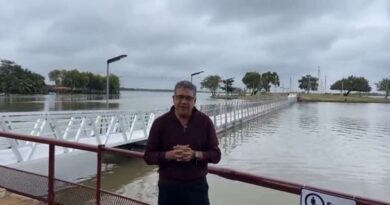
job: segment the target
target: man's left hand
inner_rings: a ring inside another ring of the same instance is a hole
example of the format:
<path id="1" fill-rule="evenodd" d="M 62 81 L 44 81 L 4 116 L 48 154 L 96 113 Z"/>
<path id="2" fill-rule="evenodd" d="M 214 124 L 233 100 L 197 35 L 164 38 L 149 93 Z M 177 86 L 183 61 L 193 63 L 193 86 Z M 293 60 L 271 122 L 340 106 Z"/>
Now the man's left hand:
<path id="1" fill-rule="evenodd" d="M 175 149 L 181 149 L 182 151 L 182 156 L 180 160 L 180 161 L 184 161 L 187 162 L 191 160 L 193 157 L 194 159 L 194 154 L 195 154 L 194 150 L 192 150 L 188 145 L 180 146 L 182 145 L 178 145 L 173 148 Z"/>

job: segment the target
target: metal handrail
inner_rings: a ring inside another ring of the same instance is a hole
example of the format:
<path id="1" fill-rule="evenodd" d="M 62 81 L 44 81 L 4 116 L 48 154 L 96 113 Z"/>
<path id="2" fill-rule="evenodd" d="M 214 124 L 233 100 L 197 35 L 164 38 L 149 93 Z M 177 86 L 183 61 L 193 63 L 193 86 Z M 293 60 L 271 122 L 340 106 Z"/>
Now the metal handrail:
<path id="1" fill-rule="evenodd" d="M 0 165 L 0 168 L 5 168 L 12 171 L 22 173 L 39 177 L 46 178 L 47 176 L 40 174 L 34 173 L 27 171 L 21 170 L 11 167 Z M 47 200 L 43 200 L 42 197 L 38 197 L 33 195 L 21 192 L 17 190 L 7 188 L 10 192 L 17 193 L 15 194 L 21 195 L 37 200 L 47 202 Z M 65 184 L 75 186 L 88 190 L 94 190 L 95 192 L 95 189 L 85 185 L 74 183 L 76 182 L 71 182 L 59 179 L 54 180 L 57 182 L 67 183 Z M 99 192 L 120 198 L 129 199 L 124 196 L 119 195 L 115 193 L 103 190 L 102 190 Z M 138 204 L 142 204 L 147 205 L 146 203 L 133 199 L 130 200 L 137 202 Z"/>
<path id="2" fill-rule="evenodd" d="M 357 203 L 357 205 L 390 205 L 390 203 L 385 202 L 377 200 L 354 196 L 344 193 L 329 190 L 317 187 L 304 185 L 271 178 L 240 171 L 232 169 L 208 165 L 208 172 L 211 174 L 217 175 L 224 178 L 245 183 L 268 188 L 285 192 L 293 194 L 300 195 L 302 190 L 302 189 L 306 189 L 323 193 L 348 199 L 355 200 Z M 142 158 L 144 153 L 131 151 L 115 148 L 104 147 L 104 151 L 129 157 L 133 157 Z"/>
<path id="3" fill-rule="evenodd" d="M 390 203 L 377 200 L 360 197 L 345 193 L 334 191 L 329 190 L 317 187 L 304 185 L 280 180 L 274 179 L 253 174 L 235 170 L 213 166 L 208 166 L 209 173 L 217 175 L 228 179 L 242 182 L 255 185 L 264 187 L 289 193 L 299 195 L 301 194 L 302 189 L 305 189 L 330 195 L 347 199 L 355 200 L 357 205 L 390 205 Z"/>
<path id="4" fill-rule="evenodd" d="M 208 171 L 213 174 L 229 179 L 264 187 L 299 195 L 303 188 L 349 199 L 355 200 L 357 205 L 390 205 L 390 203 L 361 197 L 357 197 L 352 195 L 315 187 L 308 186 L 270 178 L 231 169 L 213 166 L 209 166 Z M 0 131 L 0 136 L 15 139 L 47 144 L 51 147 L 49 154 L 49 185 L 48 202 L 50 205 L 54 204 L 54 181 L 54 146 L 60 146 L 98 153 L 100 155 L 105 152 L 110 153 L 118 154 L 130 157 L 142 158 L 144 153 L 114 148 L 106 147 L 103 145 L 96 146 L 87 144 L 72 142 L 56 139 L 49 139 L 47 138 Z M 97 172 L 96 199 L 100 198 L 101 162 L 101 155 L 97 160 Z M 96 200 L 99 205 L 101 200 Z"/>

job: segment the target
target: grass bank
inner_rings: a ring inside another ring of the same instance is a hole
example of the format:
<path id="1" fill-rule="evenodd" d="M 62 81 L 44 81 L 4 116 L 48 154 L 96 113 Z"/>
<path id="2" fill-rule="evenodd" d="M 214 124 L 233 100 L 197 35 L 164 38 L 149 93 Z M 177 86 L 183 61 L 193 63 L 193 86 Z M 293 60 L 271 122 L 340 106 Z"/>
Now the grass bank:
<path id="1" fill-rule="evenodd" d="M 383 97 L 375 97 L 361 96 L 355 95 L 347 96 L 343 96 L 332 94 L 300 94 L 299 97 L 299 101 L 302 102 L 333 102 L 354 103 L 390 103 L 390 99 L 386 99 Z"/>
<path id="2" fill-rule="evenodd" d="M 248 95 L 230 95 L 226 97 L 225 95 L 217 95 L 211 98 L 218 99 L 225 99 L 229 100 L 238 99 L 252 101 L 270 100 L 274 100 L 282 98 L 286 98 L 288 95 L 288 93 L 263 93 L 252 96 Z"/>

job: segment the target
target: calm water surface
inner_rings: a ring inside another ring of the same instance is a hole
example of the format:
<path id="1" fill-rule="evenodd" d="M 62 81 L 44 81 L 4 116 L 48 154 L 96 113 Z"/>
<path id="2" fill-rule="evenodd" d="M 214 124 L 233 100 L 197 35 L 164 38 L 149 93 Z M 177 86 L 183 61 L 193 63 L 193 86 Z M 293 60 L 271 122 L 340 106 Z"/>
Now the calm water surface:
<path id="1" fill-rule="evenodd" d="M 223 156 L 219 166 L 241 170 L 273 178 L 285 180 L 387 201 L 390 201 L 390 106 L 385 104 L 349 104 L 327 103 L 312 103 L 310 104 L 296 104 L 289 108 L 276 112 L 233 129 L 220 135 L 220 146 L 222 150 Z M 103 185 L 106 189 L 155 204 L 157 195 L 157 176 L 155 167 L 147 166 L 140 160 L 111 157 L 106 160 L 110 170 L 104 174 Z M 299 199 L 295 196 L 223 179 L 209 174 L 210 190 L 210 196 L 213 204 L 257 204 L 262 201 L 271 204 L 299 204 Z"/>
<path id="2" fill-rule="evenodd" d="M 21 96 L 13 95 L 15 96 L 8 97 L 0 96 L 0 112 L 19 112 L 42 111 L 52 111 L 75 110 L 106 110 L 106 102 L 103 95 L 87 96 L 89 95 L 43 95 Z M 119 110 L 140 111 L 144 111 L 157 110 L 169 108 L 172 104 L 172 92 L 140 92 L 122 91 L 118 99 L 110 99 L 109 109 Z M 211 99 L 209 93 L 197 93 L 197 105 L 207 104 L 222 103 L 226 101 L 220 99 Z"/>
<path id="3" fill-rule="evenodd" d="M 300 103 L 239 126 L 219 135 L 221 149 L 223 156 L 219 166 L 245 171 L 265 176 L 349 193 L 390 202 L 390 104 L 350 104 L 328 103 Z M 157 191 L 157 168 L 152 166 L 146 166 L 142 160 L 125 158 L 114 156 L 106 156 L 104 166 L 103 185 L 105 189 L 148 202 L 156 205 Z M 299 204 L 299 200 L 296 196 L 224 179 L 209 174 L 211 204 L 258 204 L 262 202 L 268 204 Z M 77 160 L 83 165 L 74 165 L 75 161 L 56 164 L 57 176 L 67 179 L 84 179 L 93 178 L 84 183 L 94 185 L 94 155 Z M 128 96 L 137 95 L 120 102 L 117 109 L 137 108 L 139 102 L 144 109 L 155 108 L 161 105 L 170 107 L 170 93 L 155 93 L 143 94 L 144 98 L 141 101 L 136 92 L 129 92 Z M 209 102 L 206 94 L 203 102 Z M 46 168 L 40 168 L 44 173 Z"/>

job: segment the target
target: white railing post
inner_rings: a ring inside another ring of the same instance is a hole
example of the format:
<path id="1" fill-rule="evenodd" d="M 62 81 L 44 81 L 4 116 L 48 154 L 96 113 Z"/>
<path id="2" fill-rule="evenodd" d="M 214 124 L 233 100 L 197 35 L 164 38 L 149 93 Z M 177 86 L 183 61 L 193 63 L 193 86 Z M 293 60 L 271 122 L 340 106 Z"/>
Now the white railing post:
<path id="1" fill-rule="evenodd" d="M 213 112 L 213 122 L 215 127 L 217 127 L 217 111 L 216 107 L 214 107 Z"/>
<path id="2" fill-rule="evenodd" d="M 37 130 L 41 122 L 41 121 L 40 117 L 39 119 L 37 119 L 35 124 L 34 124 L 33 128 L 30 133 L 30 135 L 35 135 L 35 132 L 37 132 Z"/>
<path id="3" fill-rule="evenodd" d="M 132 138 L 133 131 L 135 124 L 137 120 L 137 116 L 135 113 L 130 119 L 132 120 L 131 123 L 129 131 L 129 137 L 128 135 L 127 139 L 129 142 Z"/>
<path id="4" fill-rule="evenodd" d="M 70 130 L 73 124 L 74 118 L 75 117 L 71 117 L 71 118 L 64 132 L 62 139 L 66 140 Z"/>
<path id="5" fill-rule="evenodd" d="M 101 123 L 101 117 L 99 114 L 96 118 L 96 119 L 93 125 L 93 129 L 91 133 L 91 136 L 95 136 L 96 141 L 98 145 L 101 145 L 102 143 L 100 137 L 99 127 L 98 126 L 100 121 Z"/>
<path id="6" fill-rule="evenodd" d="M 124 140 L 124 142 L 127 142 L 128 140 L 126 133 L 130 127 L 130 125 L 128 129 L 126 125 L 125 127 L 125 122 L 127 126 L 127 124 L 125 120 L 126 120 L 126 115 L 118 115 L 117 120 L 118 118 L 118 123 L 117 121 L 120 131 L 120 132 Z"/>
<path id="7" fill-rule="evenodd" d="M 224 126 L 226 129 L 227 125 L 227 119 L 228 121 L 227 116 L 227 110 L 228 112 L 227 108 L 227 104 L 225 103 L 224 109 L 225 108 L 224 110 L 225 122 Z"/>
<path id="8" fill-rule="evenodd" d="M 241 124 L 243 121 L 243 106 L 241 103 L 239 106 L 240 111 L 238 112 L 240 112 L 240 116 L 239 116 Z"/>
<path id="9" fill-rule="evenodd" d="M 115 120 L 115 116 L 112 116 L 110 122 L 106 131 L 104 144 L 108 144 L 107 143 L 110 137 L 111 131 L 114 125 Z M 108 116 L 107 117 L 108 119 Z"/>
<path id="10" fill-rule="evenodd" d="M 82 117 L 81 121 L 80 126 L 77 131 L 75 137 L 75 142 L 78 142 L 80 138 L 81 132 L 84 128 L 86 119 L 85 117 Z"/>
<path id="11" fill-rule="evenodd" d="M 10 143 L 12 151 L 15 156 L 17 160 L 17 162 L 22 162 L 23 160 L 23 158 L 18 148 L 17 141 L 14 139 L 8 139 L 9 144 Z"/>
<path id="12" fill-rule="evenodd" d="M 46 124 L 47 120 L 45 119 L 41 122 L 41 126 L 39 128 L 38 133 L 37 131 L 36 136 L 40 136 Z"/>
<path id="13" fill-rule="evenodd" d="M 234 124 L 236 124 L 237 116 L 236 118 L 237 111 L 236 113 L 237 109 L 237 102 L 234 106 L 233 111 L 233 117 L 234 115 L 233 120 Z"/>

